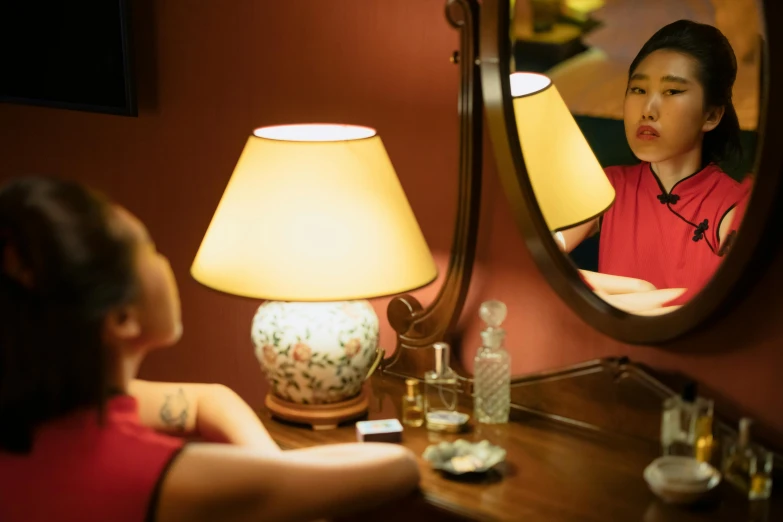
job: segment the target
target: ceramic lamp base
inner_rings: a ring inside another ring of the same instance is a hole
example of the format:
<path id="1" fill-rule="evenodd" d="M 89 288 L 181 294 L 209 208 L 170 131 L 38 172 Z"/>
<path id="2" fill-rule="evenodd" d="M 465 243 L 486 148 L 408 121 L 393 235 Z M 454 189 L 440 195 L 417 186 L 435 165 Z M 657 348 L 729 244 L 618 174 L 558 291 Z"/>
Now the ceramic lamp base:
<path id="1" fill-rule="evenodd" d="M 337 302 L 284 302 L 268 301 L 261 305 L 254 317 L 251 332 L 257 358 L 270 385 L 269 391 L 281 400 L 304 405 L 328 405 L 341 403 L 358 396 L 378 356 L 379 321 L 373 307 L 365 300 Z"/>
<path id="2" fill-rule="evenodd" d="M 334 429 L 342 422 L 359 418 L 367 412 L 369 405 L 366 391 L 362 388 L 361 392 L 353 398 L 335 403 L 314 405 L 295 403 L 280 398 L 269 392 L 266 397 L 265 404 L 272 415 L 280 419 L 309 425 L 315 430 L 321 430 Z"/>

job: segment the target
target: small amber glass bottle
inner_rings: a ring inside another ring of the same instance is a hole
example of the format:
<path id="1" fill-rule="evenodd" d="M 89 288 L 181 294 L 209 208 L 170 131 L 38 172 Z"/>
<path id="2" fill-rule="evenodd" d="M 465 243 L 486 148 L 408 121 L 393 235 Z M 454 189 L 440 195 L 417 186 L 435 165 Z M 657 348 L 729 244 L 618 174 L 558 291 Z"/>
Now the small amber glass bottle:
<path id="1" fill-rule="evenodd" d="M 713 433 L 713 404 L 711 400 L 705 400 L 700 398 L 696 405 L 697 411 L 694 455 L 697 460 L 712 464 L 715 459 L 715 450 L 716 442 Z"/>
<path id="2" fill-rule="evenodd" d="M 402 399 L 402 421 L 404 425 L 415 427 L 419 427 L 423 425 L 424 419 L 424 408 L 423 399 L 419 390 L 419 381 L 415 379 L 406 379 L 406 393 Z"/>

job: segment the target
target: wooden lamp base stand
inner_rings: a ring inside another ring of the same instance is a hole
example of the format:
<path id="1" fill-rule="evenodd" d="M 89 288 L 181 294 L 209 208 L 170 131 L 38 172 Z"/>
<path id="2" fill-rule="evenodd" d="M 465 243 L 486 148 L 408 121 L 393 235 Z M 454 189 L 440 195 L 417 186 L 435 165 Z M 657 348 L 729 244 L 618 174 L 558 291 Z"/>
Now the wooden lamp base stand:
<path id="1" fill-rule="evenodd" d="M 355 397 L 336 403 L 315 405 L 294 403 L 277 397 L 270 392 L 266 395 L 265 404 L 272 415 L 280 419 L 309 425 L 315 430 L 321 430 L 334 429 L 342 422 L 360 417 L 368 410 L 369 404 L 366 391 L 363 387 L 361 392 Z"/>

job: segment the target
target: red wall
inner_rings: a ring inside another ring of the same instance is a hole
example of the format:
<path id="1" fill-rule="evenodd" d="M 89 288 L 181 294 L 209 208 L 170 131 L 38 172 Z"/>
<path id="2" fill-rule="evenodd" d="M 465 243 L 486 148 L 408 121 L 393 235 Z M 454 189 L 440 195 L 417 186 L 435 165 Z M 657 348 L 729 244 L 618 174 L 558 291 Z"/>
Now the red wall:
<path id="1" fill-rule="evenodd" d="M 458 43 L 458 35 L 443 19 L 444 0 L 348 0 L 318 1 L 210 0 L 138 0 L 134 18 L 141 110 L 138 119 L 0 104 L 0 178 L 27 173 L 51 173 L 78 179 L 106 191 L 146 221 L 160 248 L 170 256 L 182 294 L 185 335 L 177 346 L 150 356 L 141 374 L 152 379 L 224 382 L 258 407 L 266 388 L 249 342 L 249 325 L 257 302 L 216 293 L 196 284 L 188 274 L 190 263 L 248 134 L 254 127 L 278 123 L 324 121 L 356 123 L 378 128 L 424 232 L 442 268 L 447 259 L 455 207 L 457 160 L 457 70 L 447 59 Z M 767 428 L 783 434 L 783 325 L 779 320 L 783 305 L 783 258 L 777 257 L 768 273 L 730 315 L 705 332 L 663 348 L 627 346 L 606 337 L 586 325 L 563 304 L 541 277 L 515 228 L 490 158 L 486 162 L 479 253 L 468 303 L 460 323 L 468 361 L 478 345 L 478 304 L 487 297 L 504 300 L 509 306 L 508 343 L 515 373 L 538 371 L 603 356 L 624 354 L 658 368 L 681 372 L 698 379 L 717 396 L 762 419 Z M 390 328 L 384 324 L 381 343 L 388 348 L 395 342 Z M 438 287 L 434 285 L 417 293 L 426 304 Z M 385 300 L 377 300 L 377 312 L 385 324 Z"/>

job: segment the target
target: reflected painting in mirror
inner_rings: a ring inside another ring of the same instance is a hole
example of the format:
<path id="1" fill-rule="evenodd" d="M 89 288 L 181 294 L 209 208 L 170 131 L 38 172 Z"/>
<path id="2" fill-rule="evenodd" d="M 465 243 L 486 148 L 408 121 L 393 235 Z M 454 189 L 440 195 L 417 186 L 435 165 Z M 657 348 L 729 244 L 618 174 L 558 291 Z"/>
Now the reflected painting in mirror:
<path id="1" fill-rule="evenodd" d="M 752 190 L 759 117 L 763 18 L 759 0 L 516 0 L 512 5 L 513 22 L 511 29 L 513 56 L 511 86 L 520 144 L 533 191 L 548 227 L 563 254 L 569 256 L 584 283 L 614 308 L 640 315 L 660 315 L 679 309 L 708 284 L 732 249 Z"/>

